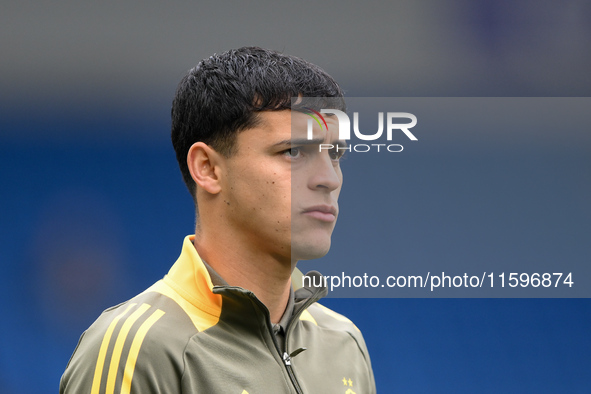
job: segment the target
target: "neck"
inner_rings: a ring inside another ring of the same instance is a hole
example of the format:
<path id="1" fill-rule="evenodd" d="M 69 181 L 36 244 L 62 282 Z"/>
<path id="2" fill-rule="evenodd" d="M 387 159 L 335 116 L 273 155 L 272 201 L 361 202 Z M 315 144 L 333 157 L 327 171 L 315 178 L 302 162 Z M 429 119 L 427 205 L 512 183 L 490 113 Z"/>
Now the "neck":
<path id="1" fill-rule="evenodd" d="M 290 261 L 286 262 L 271 255 L 263 253 L 255 248 L 248 242 L 244 242 L 232 234 L 225 232 L 218 233 L 211 231 L 206 233 L 198 228 L 196 232 L 194 243 L 196 249 L 199 254 L 229 285 L 241 287 L 251 291 L 269 310 L 272 323 L 278 323 L 284 312 L 288 302 L 290 290 L 292 265 Z"/>

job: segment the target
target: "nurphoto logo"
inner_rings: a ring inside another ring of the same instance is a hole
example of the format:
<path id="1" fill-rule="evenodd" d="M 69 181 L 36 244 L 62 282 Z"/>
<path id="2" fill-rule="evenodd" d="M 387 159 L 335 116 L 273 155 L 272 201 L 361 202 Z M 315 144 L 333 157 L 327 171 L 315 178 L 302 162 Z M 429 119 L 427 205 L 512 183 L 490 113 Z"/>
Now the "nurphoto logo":
<path id="1" fill-rule="evenodd" d="M 412 141 L 418 140 L 415 136 L 409 129 L 413 128 L 417 123 L 417 117 L 411 113 L 403 112 L 387 112 L 385 116 L 383 112 L 378 112 L 378 130 L 372 134 L 366 134 L 361 132 L 359 126 L 359 112 L 353 112 L 353 130 L 354 134 L 359 140 L 368 141 L 375 141 L 381 138 L 384 133 L 384 118 L 386 119 L 386 141 L 392 141 L 395 132 L 401 132 Z M 313 140 L 314 119 L 321 129 L 328 128 L 327 124 L 322 114 L 335 115 L 339 125 L 339 140 L 351 140 L 351 122 L 349 117 L 345 112 L 335 109 L 321 109 L 318 111 L 308 107 L 304 107 L 304 112 L 313 119 L 308 119 L 307 126 L 307 140 Z M 402 144 L 371 143 L 373 144 L 356 144 L 344 146 L 335 146 L 332 144 L 320 144 L 319 151 L 333 149 L 364 153 L 374 150 L 378 152 L 402 152 L 403 148 Z M 406 119 L 411 122 L 400 123 L 400 119 Z"/>

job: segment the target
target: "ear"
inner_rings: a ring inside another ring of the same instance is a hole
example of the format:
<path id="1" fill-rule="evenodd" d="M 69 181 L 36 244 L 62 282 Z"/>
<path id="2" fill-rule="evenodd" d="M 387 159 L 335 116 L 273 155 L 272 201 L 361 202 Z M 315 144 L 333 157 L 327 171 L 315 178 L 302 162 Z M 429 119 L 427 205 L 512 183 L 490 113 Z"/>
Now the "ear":
<path id="1" fill-rule="evenodd" d="M 192 177 L 196 184 L 204 190 L 211 194 L 218 194 L 221 190 L 221 186 L 219 177 L 221 173 L 221 167 L 222 159 L 221 155 L 208 145 L 202 142 L 198 142 L 193 144 L 189 150 L 187 157 L 187 164 Z"/>

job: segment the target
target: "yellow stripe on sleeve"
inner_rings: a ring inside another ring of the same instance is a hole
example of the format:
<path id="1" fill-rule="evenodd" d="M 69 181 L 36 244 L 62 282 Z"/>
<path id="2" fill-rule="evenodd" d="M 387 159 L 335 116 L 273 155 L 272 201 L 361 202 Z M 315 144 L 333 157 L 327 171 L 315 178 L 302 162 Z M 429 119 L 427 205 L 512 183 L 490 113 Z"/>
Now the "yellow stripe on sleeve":
<path id="1" fill-rule="evenodd" d="M 129 310 L 137 304 L 132 303 L 120 314 L 115 317 L 109 326 L 104 336 L 100 347 L 94 374 L 92 387 L 91 390 L 91 394 L 97 394 L 99 393 L 103 369 L 106 355 L 109 343 L 113 332 L 115 327 L 121 318 L 126 315 Z"/>
<path id="2" fill-rule="evenodd" d="M 317 303 L 316 305 L 317 305 L 328 315 L 338 320 L 352 324 L 356 330 L 360 332 L 360 331 L 354 323 L 350 320 L 344 316 L 337 313 L 333 311 L 321 304 Z"/>
<path id="3" fill-rule="evenodd" d="M 166 313 L 159 309 L 158 309 L 140 326 L 133 340 L 129 353 L 125 367 L 122 385 L 120 393 L 123 394 L 129 394 L 132 380 L 136 363 L 142 343 L 147 333 L 154 324 Z"/>
<path id="4" fill-rule="evenodd" d="M 117 371 L 123 347 L 128 334 L 131 328 L 138 318 L 148 310 L 151 306 L 147 304 L 143 304 L 126 319 L 118 335 L 113 351 L 111 359 L 107 381 L 107 384 L 105 394 L 114 393 Z"/>
<path id="5" fill-rule="evenodd" d="M 318 324 L 314 318 L 307 309 L 303 311 L 299 318 L 300 320 L 304 320 L 309 321 L 316 325 L 318 325 Z"/>

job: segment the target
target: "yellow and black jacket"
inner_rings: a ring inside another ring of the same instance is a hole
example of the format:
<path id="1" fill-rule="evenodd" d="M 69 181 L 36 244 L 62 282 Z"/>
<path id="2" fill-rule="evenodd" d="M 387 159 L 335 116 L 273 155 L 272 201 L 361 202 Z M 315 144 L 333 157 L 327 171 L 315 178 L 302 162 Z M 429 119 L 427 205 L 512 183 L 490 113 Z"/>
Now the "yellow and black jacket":
<path id="1" fill-rule="evenodd" d="M 285 352 L 281 351 L 275 339 L 267 308 L 249 291 L 238 287 L 213 285 L 209 273 L 192 244 L 191 237 L 186 237 L 180 257 L 167 275 L 147 290 L 130 300 L 105 311 L 82 336 L 60 382 L 60 394 L 97 393 L 134 393 L 149 394 L 204 393 L 221 394 L 289 393 L 356 394 L 375 393 L 375 383 L 367 349 L 361 333 L 348 319 L 316 303 L 326 292 L 326 288 L 303 288 L 296 290 L 294 310 L 285 335 Z"/>

